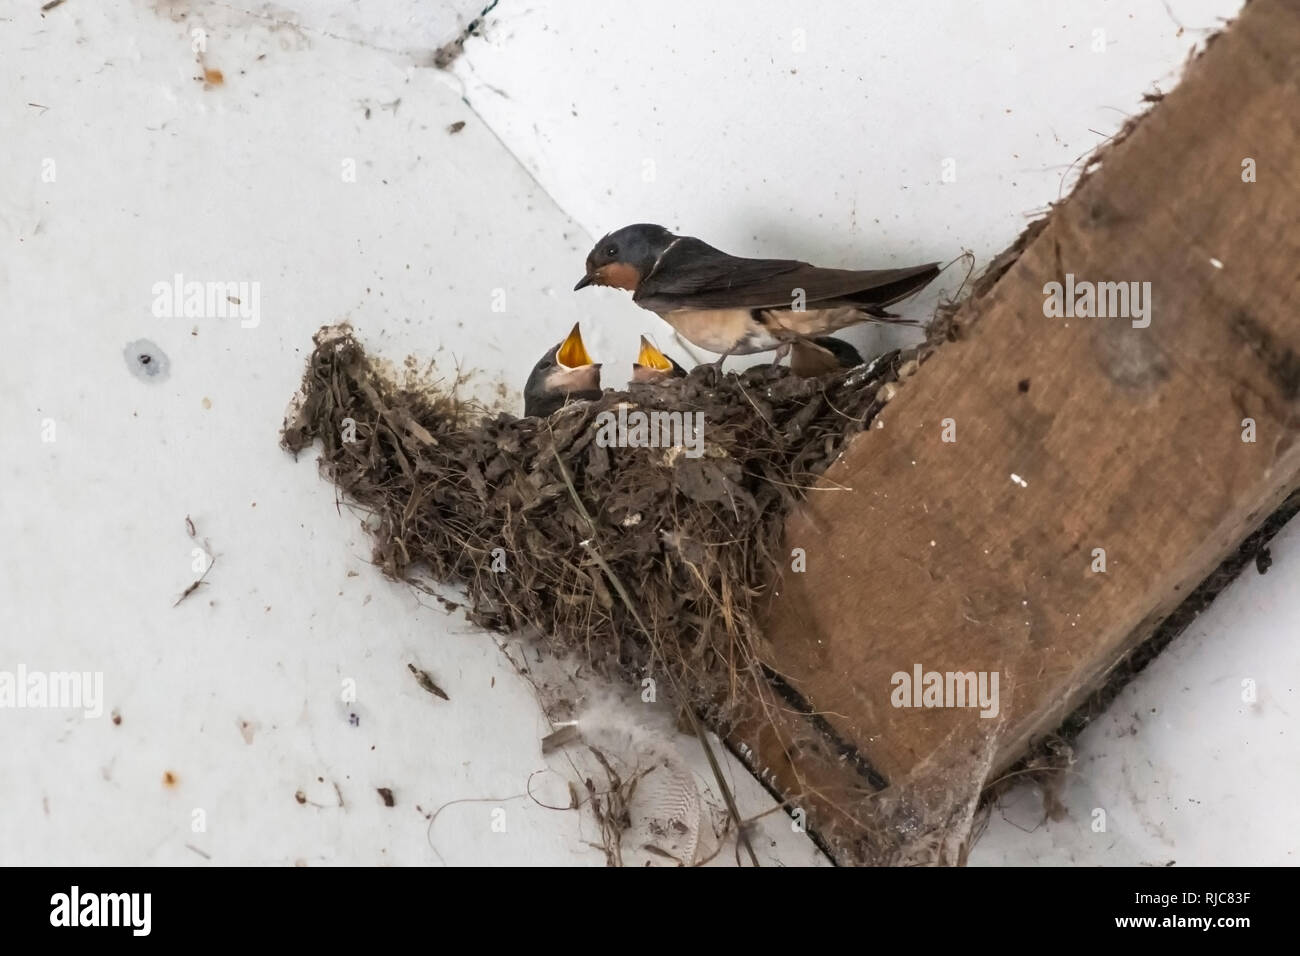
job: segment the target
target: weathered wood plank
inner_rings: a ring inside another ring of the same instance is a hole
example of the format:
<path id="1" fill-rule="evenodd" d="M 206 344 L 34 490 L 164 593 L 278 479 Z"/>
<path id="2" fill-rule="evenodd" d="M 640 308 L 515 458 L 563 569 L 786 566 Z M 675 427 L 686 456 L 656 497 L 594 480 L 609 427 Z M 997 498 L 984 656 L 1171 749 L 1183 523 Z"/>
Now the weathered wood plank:
<path id="1" fill-rule="evenodd" d="M 989 774 L 1017 759 L 1035 736 L 1052 731 L 1083 696 L 1263 519 L 1300 478 L 1300 2 L 1256 0 L 1067 200 L 987 295 L 963 308 L 963 339 L 939 349 L 825 477 L 820 491 L 787 523 L 787 544 L 807 550 L 807 573 L 786 575 L 771 610 L 772 665 L 820 715 L 820 730 L 787 711 L 774 728 L 742 727 L 732 737 L 847 862 L 882 819 L 912 821 L 916 838 L 933 839 L 936 824 L 963 816 Z M 895 708 L 891 674 L 923 670 L 998 673 L 999 714 L 983 719 L 973 708 Z M 1044 286 L 1075 281 L 1150 283 L 1151 319 L 1045 317 Z M 1257 182 L 1243 182 L 1243 161 L 1254 160 Z M 1106 573 L 1094 572 L 1094 548 L 1105 550 Z M 1255 422 L 1255 443 L 1241 440 L 1246 418 Z M 873 770 L 889 786 L 874 798 Z M 956 441 L 942 440 L 950 421 Z"/>

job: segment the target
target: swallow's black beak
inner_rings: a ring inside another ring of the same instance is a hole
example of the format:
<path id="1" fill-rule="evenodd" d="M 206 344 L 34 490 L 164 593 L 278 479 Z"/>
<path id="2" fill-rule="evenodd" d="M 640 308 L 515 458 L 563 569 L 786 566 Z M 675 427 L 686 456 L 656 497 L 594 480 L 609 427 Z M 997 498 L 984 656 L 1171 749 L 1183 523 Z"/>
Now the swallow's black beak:
<path id="1" fill-rule="evenodd" d="M 588 274 L 578 281 L 578 282 L 574 287 L 574 291 L 580 290 L 591 284 L 594 280 L 594 276 L 592 274 Z"/>

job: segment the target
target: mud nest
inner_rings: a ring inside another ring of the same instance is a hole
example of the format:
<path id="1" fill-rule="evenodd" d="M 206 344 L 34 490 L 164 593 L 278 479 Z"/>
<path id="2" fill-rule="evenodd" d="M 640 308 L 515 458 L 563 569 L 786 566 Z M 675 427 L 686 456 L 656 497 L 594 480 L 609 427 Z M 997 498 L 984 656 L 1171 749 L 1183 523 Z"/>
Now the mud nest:
<path id="1" fill-rule="evenodd" d="M 469 619 L 493 630 L 529 633 L 584 662 L 597 674 L 642 685 L 647 677 L 724 732 L 739 718 L 747 682 L 765 682 L 761 611 L 786 557 L 781 538 L 785 518 L 853 435 L 865 428 L 898 386 L 890 384 L 917 367 L 915 354 L 892 352 L 864 366 L 816 379 L 797 378 L 782 368 L 763 366 L 724 376 L 705 366 L 666 384 L 606 392 L 598 401 L 570 404 L 548 419 L 489 416 L 457 397 L 455 386 L 403 386 L 368 356 L 349 330 L 321 330 L 283 434 L 283 446 L 295 453 L 319 440 L 322 470 L 362 512 L 375 539 L 375 562 L 396 579 L 422 575 L 467 590 Z M 621 405 L 630 411 L 696 412 L 701 442 L 682 447 L 609 447 L 597 440 L 603 412 L 617 416 Z"/>

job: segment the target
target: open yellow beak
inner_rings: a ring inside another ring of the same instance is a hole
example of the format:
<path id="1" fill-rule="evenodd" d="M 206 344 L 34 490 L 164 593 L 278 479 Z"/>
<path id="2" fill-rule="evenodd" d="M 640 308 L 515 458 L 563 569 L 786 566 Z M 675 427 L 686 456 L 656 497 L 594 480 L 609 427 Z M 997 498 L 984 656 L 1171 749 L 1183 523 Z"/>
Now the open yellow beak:
<path id="1" fill-rule="evenodd" d="M 558 364 L 565 368 L 571 369 L 594 364 L 585 347 L 580 332 L 579 324 L 575 323 L 570 333 L 562 343 L 557 351 L 556 358 Z"/>
<path id="2" fill-rule="evenodd" d="M 670 371 L 673 367 L 671 361 L 650 342 L 643 334 L 640 339 L 640 350 L 636 361 L 638 365 L 662 371 Z"/>

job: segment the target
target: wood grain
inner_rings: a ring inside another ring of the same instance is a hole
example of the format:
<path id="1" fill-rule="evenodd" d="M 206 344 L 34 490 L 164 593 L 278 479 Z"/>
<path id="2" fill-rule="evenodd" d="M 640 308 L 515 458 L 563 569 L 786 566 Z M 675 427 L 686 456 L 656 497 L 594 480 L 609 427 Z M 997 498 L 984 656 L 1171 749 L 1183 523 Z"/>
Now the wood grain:
<path id="1" fill-rule="evenodd" d="M 956 832 L 988 777 L 1017 759 L 1037 736 L 1053 731 L 1084 695 L 1300 483 L 1300 15 L 1296 0 L 1255 0 L 1187 71 L 1183 81 L 1111 149 L 985 296 L 966 304 L 958 318 L 963 338 L 940 348 L 830 470 L 804 510 L 787 521 L 787 544 L 807 551 L 807 572 L 787 573 L 770 608 L 771 665 L 787 682 L 775 721 L 738 728 L 732 740 L 770 784 L 808 814 L 808 822 L 842 862 L 954 858 L 955 846 L 933 846 Z M 1069 273 L 1077 280 L 1150 282 L 1150 326 L 1138 328 L 1127 318 L 1047 318 L 1044 287 Z M 1000 713 L 990 720 L 971 709 L 894 707 L 891 674 L 925 670 L 999 673 Z M 867 852 L 882 821 L 928 847 Z M 1243 182 L 1243 160 L 1255 160 L 1257 182 Z M 1105 549 L 1106 573 L 1092 571 L 1096 548 Z M 797 715 L 792 700 L 822 715 L 815 721 Z M 1256 442 L 1241 440 L 1247 417 L 1255 421 Z M 957 440 L 941 440 L 950 419 Z"/>

